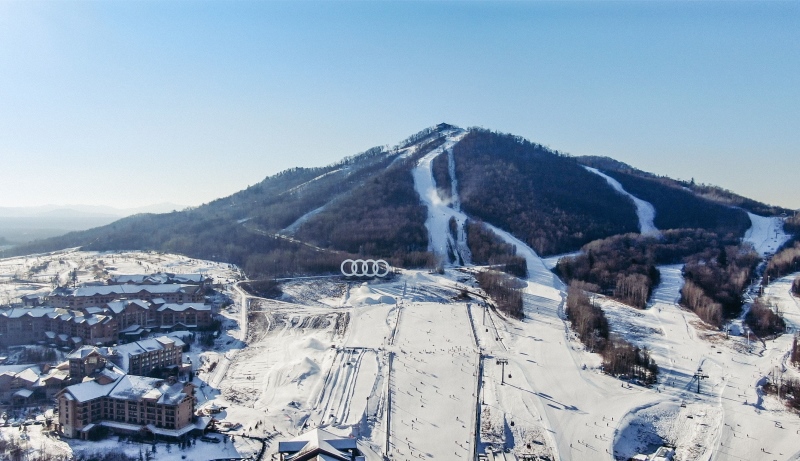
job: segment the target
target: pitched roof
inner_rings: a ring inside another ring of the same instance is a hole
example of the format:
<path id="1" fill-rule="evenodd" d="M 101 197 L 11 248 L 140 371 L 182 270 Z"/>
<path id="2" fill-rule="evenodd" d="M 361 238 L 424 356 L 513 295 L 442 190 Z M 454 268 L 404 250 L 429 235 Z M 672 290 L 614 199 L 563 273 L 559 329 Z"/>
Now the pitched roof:
<path id="1" fill-rule="evenodd" d="M 73 295 L 76 297 L 102 296 L 114 294 L 137 294 L 141 292 L 146 292 L 152 294 L 173 293 L 196 292 L 198 288 L 196 285 L 172 284 L 150 285 L 137 285 L 133 284 L 127 285 L 124 284 L 120 285 L 92 286 L 77 287 Z"/>
<path id="2" fill-rule="evenodd" d="M 176 404 L 183 400 L 187 395 L 183 390 L 184 384 L 179 382 L 172 385 L 159 379 L 128 375 L 123 375 L 113 382 L 106 384 L 100 384 L 95 381 L 88 381 L 70 386 L 61 391 L 69 399 L 70 397 L 80 402 L 84 402 L 105 396 L 117 399 L 126 400 L 155 399 L 160 404 Z M 113 372 L 109 377 L 118 374 Z"/>
<path id="3" fill-rule="evenodd" d="M 324 430 L 317 428 L 284 442 L 279 442 L 278 452 L 286 454 L 284 458 L 287 461 L 291 461 L 330 460 L 351 461 L 352 457 L 347 453 L 340 450 L 357 449 L 356 440 L 351 438 L 342 438 Z"/>
<path id="4" fill-rule="evenodd" d="M 193 309 L 197 311 L 210 311 L 212 306 L 201 303 L 170 303 L 168 304 L 164 304 L 157 309 L 160 313 L 167 310 L 179 312 L 184 311 L 188 309 Z"/>

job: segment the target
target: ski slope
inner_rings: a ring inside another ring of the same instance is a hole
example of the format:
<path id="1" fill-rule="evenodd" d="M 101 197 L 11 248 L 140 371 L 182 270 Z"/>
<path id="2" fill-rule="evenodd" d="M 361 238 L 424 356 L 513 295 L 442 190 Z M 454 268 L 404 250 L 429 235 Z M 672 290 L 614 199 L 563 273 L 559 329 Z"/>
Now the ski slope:
<path id="1" fill-rule="evenodd" d="M 425 225 L 428 231 L 429 239 L 429 250 L 438 256 L 440 260 L 448 264 L 454 263 L 458 265 L 469 264 L 472 259 L 467 245 L 464 227 L 467 217 L 458 208 L 459 200 L 457 195 L 455 177 L 450 178 L 453 183 L 453 195 L 451 201 L 444 201 L 439 195 L 433 175 L 432 164 L 434 159 L 445 152 L 452 157 L 451 148 L 466 135 L 466 131 L 459 129 L 454 129 L 447 133 L 445 143 L 432 151 L 419 160 L 417 165 L 412 171 L 414 185 L 422 203 L 428 210 Z M 452 217 L 457 222 L 455 238 L 450 232 L 449 223 Z M 450 172 L 454 174 L 453 166 Z"/>
<path id="2" fill-rule="evenodd" d="M 661 234 L 654 224 L 655 214 L 655 209 L 652 204 L 637 197 L 627 192 L 619 182 L 613 178 L 592 167 L 584 166 L 584 169 L 602 177 L 616 190 L 620 193 L 629 197 L 634 202 L 639 222 L 640 234 L 653 234 L 657 235 Z"/>
<path id="3" fill-rule="evenodd" d="M 475 348 L 465 304 L 412 303 L 404 307 L 394 349 L 394 358 L 392 362 L 390 391 L 392 395 L 390 434 L 391 457 L 395 460 L 435 459 L 446 460 L 472 458 L 474 439 L 472 417 L 474 410 L 478 354 Z"/>
<path id="4" fill-rule="evenodd" d="M 748 212 L 748 215 L 751 221 L 751 227 L 745 232 L 744 241 L 752 244 L 755 250 L 762 258 L 769 254 L 773 254 L 792 236 L 785 233 L 783 227 L 783 219 L 779 217 L 764 217 Z"/>

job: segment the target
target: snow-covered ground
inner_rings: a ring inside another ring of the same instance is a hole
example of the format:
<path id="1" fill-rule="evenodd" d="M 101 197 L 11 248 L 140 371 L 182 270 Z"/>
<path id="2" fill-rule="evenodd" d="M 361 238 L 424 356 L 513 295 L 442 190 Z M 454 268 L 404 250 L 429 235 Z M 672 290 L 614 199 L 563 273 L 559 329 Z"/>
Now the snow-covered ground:
<path id="1" fill-rule="evenodd" d="M 613 331 L 621 332 L 630 342 L 648 348 L 661 368 L 661 374 L 654 401 L 630 412 L 621 423 L 614 444 L 615 450 L 624 457 L 666 443 L 676 446 L 676 460 L 795 459 L 800 449 L 794 434 L 800 429 L 800 418 L 787 410 L 776 398 L 762 395 L 757 387 L 777 366 L 778 372 L 793 373 L 784 362 L 793 337 L 785 334 L 773 341 L 764 342 L 733 336 L 726 338 L 725 334 L 708 328 L 692 313 L 675 305 L 681 284 L 679 266 L 661 266 L 662 284 L 653 295 L 653 301 L 648 310 L 639 310 L 602 298 L 601 304 L 609 319 Z M 770 285 L 768 302 L 777 305 L 791 330 L 796 331 L 800 317 L 800 303 L 788 293 L 794 276 L 788 276 Z M 697 380 L 692 376 L 702 368 L 701 393 L 697 393 Z"/>
<path id="2" fill-rule="evenodd" d="M 319 425 L 339 435 L 357 437 L 368 459 L 471 459 L 473 453 L 492 453 L 489 459 L 521 459 L 530 455 L 562 460 L 626 459 L 639 452 L 652 453 L 662 443 L 676 447 L 676 460 L 800 459 L 800 419 L 774 397 L 762 395 L 757 388 L 770 375 L 798 377 L 787 361 L 791 335 L 764 342 L 721 333 L 704 325 L 694 314 L 677 305 L 683 280 L 680 265 L 660 266 L 661 280 L 646 310 L 635 309 L 602 296 L 595 297 L 609 319 L 612 331 L 637 345 L 648 348 L 661 369 L 659 381 L 652 389 L 630 384 L 601 373 L 601 357 L 586 350 L 568 328 L 564 318 L 565 287 L 542 258 L 515 236 L 489 225 L 499 237 L 515 246 L 529 268 L 523 291 L 525 319 L 514 321 L 486 308 L 479 297 L 455 299 L 464 289 L 475 293 L 474 280 L 466 272 L 449 267 L 443 275 L 407 270 L 387 280 L 372 280 L 365 285 L 336 278 L 284 280 L 282 299 L 268 300 L 245 295 L 232 283 L 230 295 L 237 303 L 224 311 L 224 331 L 209 351 L 194 349 L 189 355 L 199 368 L 196 376 L 198 407 L 220 406 L 219 421 L 242 424 L 233 443 L 197 445 L 186 452 L 159 443 L 157 459 L 202 459 L 248 456 L 258 450 L 259 444 L 238 434 L 268 437 L 267 458 L 276 454 L 278 441 Z M 10 297 L 49 289 L 49 280 L 78 269 L 79 281 L 91 281 L 104 273 L 205 272 L 222 281 L 235 280 L 240 272 L 231 266 L 154 253 L 66 253 L 0 260 L 0 272 Z M 467 216 L 439 199 L 429 166 L 435 156 L 448 152 L 461 133 L 454 131 L 440 150 L 423 157 L 415 171 L 415 184 L 429 211 L 428 226 L 432 248 L 445 257 L 450 249 L 468 261 L 465 245 L 450 234 L 448 222 L 452 216 L 462 225 Z M 793 331 L 800 329 L 800 301 L 788 292 L 796 273 L 773 282 L 766 291 L 766 302 L 777 307 Z M 762 255 L 774 251 L 784 238 L 779 220 L 751 215 L 753 226 L 746 237 Z M 44 439 L 33 425 L 29 447 L 57 453 L 106 449 L 117 443 L 115 439 L 97 443 Z M 137 456 L 141 446 L 120 445 L 130 455 Z M 18 429 L 4 428 L 0 434 L 11 437 Z M 696 372 L 704 376 L 697 394 Z"/>
<path id="3" fill-rule="evenodd" d="M 640 234 L 659 234 L 659 231 L 654 224 L 655 214 L 655 209 L 651 203 L 638 198 L 626 191 L 618 181 L 594 168 L 586 166 L 584 166 L 585 169 L 604 178 L 612 187 L 620 193 L 627 196 L 632 199 L 636 207 L 636 211 L 639 221 Z"/>
<path id="4" fill-rule="evenodd" d="M 235 266 L 225 263 L 193 259 L 178 255 L 153 252 L 132 251 L 128 252 L 91 252 L 72 250 L 64 250 L 58 252 L 0 259 L 0 304 L 18 302 L 20 297 L 25 295 L 48 294 L 54 287 L 55 280 L 62 285 L 70 282 L 70 275 L 73 270 L 77 270 L 77 283 L 96 282 L 103 282 L 110 276 L 121 274 L 148 274 L 156 272 L 187 273 L 200 273 L 209 275 L 218 283 L 235 280 L 240 277 L 240 270 Z"/>
<path id="5" fill-rule="evenodd" d="M 474 427 L 472 416 L 475 408 L 478 354 L 474 343 L 465 304 L 411 303 L 403 308 L 397 336 L 394 344 L 390 386 L 391 398 L 390 442 L 392 459 L 409 460 L 421 457 L 439 459 L 469 459 L 473 451 Z"/>
<path id="6" fill-rule="evenodd" d="M 203 442 L 198 439 L 194 445 L 183 449 L 176 444 L 158 443 L 155 447 L 155 453 L 152 452 L 154 446 L 146 443 L 133 443 L 121 440 L 117 437 L 110 437 L 101 441 L 83 441 L 62 439 L 45 431 L 42 426 L 27 426 L 24 439 L 20 439 L 22 432 L 17 428 L 12 427 L 0 428 L 0 437 L 6 440 L 17 440 L 25 452 L 26 457 L 18 459 L 37 459 L 41 455 L 70 456 L 78 452 L 86 456 L 93 454 L 122 453 L 135 459 L 144 459 L 148 452 L 154 460 L 163 461 L 202 460 L 237 458 L 246 458 L 257 454 L 261 447 L 260 441 L 234 436 L 234 441 L 217 434 L 212 436 L 220 439 L 220 443 Z M 0 452 L 0 459 L 13 459 L 3 457 Z"/>
<path id="7" fill-rule="evenodd" d="M 744 236 L 744 241 L 751 243 L 760 256 L 764 257 L 769 254 L 774 254 L 776 250 L 782 246 L 791 236 L 785 233 L 783 227 L 783 219 L 779 217 L 764 217 L 747 212 L 752 224 Z"/>

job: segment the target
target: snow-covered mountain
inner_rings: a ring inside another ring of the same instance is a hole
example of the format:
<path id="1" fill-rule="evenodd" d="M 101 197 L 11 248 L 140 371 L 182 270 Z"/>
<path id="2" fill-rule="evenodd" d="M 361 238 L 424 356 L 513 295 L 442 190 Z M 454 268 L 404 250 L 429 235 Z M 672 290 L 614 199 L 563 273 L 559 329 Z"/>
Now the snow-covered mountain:
<path id="1" fill-rule="evenodd" d="M 485 229 L 494 228 L 506 232 L 543 256 L 574 252 L 589 242 L 620 234 L 693 227 L 742 237 L 751 224 L 746 211 L 780 213 L 779 209 L 748 200 L 736 208 L 685 186 L 608 161 L 571 157 L 513 135 L 441 124 L 425 130 L 392 147 L 376 147 L 332 165 L 316 168 L 298 168 L 284 171 L 242 191 L 195 208 L 169 214 L 131 216 L 97 228 L 22 246 L 13 251 L 19 254 L 79 246 L 89 250 L 145 249 L 176 252 L 190 256 L 237 263 L 253 276 L 336 271 L 343 255 L 385 258 L 400 267 L 422 267 L 470 263 L 476 254 L 478 264 L 508 259 L 509 250 L 500 248 L 506 240 Z"/>

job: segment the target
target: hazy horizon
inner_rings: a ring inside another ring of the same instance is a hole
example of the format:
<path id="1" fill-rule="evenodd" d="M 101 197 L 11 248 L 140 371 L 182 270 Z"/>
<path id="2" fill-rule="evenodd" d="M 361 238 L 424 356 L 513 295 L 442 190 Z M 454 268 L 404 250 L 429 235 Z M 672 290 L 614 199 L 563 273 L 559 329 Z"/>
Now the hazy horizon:
<path id="1" fill-rule="evenodd" d="M 129 208 L 165 202 L 195 206 L 233 193 L 287 168 L 323 166 L 378 145 L 391 145 L 428 126 L 445 122 L 465 127 L 476 126 L 512 133 L 568 154 L 608 156 L 653 173 L 719 186 L 757 200 L 794 209 L 800 208 L 800 184 L 793 169 L 800 145 L 800 47 L 800 4 L 788 2 L 176 2 L 5 1 L 0 3 L 0 154 L 10 179 L 0 182 L 0 207 L 79 204 Z"/>

